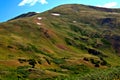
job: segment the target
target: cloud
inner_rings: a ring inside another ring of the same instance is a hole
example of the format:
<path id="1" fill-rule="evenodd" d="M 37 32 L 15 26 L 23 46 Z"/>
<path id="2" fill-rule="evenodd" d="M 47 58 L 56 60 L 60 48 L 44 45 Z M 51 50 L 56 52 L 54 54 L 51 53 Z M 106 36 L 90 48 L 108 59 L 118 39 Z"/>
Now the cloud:
<path id="1" fill-rule="evenodd" d="M 29 4 L 31 6 L 35 5 L 38 1 L 39 3 L 43 4 L 47 4 L 49 3 L 45 0 L 23 0 L 17 5 L 19 6 L 23 6 L 27 4 Z"/>
<path id="2" fill-rule="evenodd" d="M 98 7 L 100 7 L 111 8 L 115 7 L 119 4 L 116 2 L 111 2 L 107 3 L 103 5 L 98 5 Z"/>
<path id="3" fill-rule="evenodd" d="M 46 4 L 49 3 L 45 0 L 40 0 L 40 3 L 42 4 Z"/>

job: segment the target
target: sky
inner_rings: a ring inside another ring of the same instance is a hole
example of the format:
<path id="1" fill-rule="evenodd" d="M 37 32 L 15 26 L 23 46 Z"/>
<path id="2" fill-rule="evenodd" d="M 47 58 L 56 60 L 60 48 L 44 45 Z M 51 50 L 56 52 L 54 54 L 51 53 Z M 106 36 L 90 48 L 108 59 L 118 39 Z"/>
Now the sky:
<path id="1" fill-rule="evenodd" d="M 89 5 L 102 7 L 111 8 L 120 8 L 120 0 L 0 0 L 0 22 L 4 22 L 21 14 L 29 12 L 43 12 L 47 10 L 51 9 L 57 6 L 64 4 L 80 4 Z"/>

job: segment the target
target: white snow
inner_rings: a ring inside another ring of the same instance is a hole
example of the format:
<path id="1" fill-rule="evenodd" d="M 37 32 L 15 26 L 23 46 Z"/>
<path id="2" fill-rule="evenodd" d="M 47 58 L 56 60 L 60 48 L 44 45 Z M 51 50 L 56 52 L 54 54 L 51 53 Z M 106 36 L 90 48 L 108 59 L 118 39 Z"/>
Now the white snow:
<path id="1" fill-rule="evenodd" d="M 41 17 L 36 18 L 39 20 L 40 20 L 43 18 Z"/>
<path id="2" fill-rule="evenodd" d="M 37 22 L 37 25 L 41 25 L 41 23 Z"/>
<path id="3" fill-rule="evenodd" d="M 56 16 L 60 16 L 60 14 L 58 13 L 51 13 L 51 15 Z"/>
<path id="4" fill-rule="evenodd" d="M 76 23 L 78 21 L 73 21 L 73 23 Z"/>

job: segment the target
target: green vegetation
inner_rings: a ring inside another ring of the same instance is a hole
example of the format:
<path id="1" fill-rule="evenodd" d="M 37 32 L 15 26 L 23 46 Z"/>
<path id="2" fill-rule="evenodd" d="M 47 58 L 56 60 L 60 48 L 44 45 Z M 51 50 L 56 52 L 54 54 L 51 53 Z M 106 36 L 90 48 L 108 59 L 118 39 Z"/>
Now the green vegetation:
<path id="1" fill-rule="evenodd" d="M 119 71 L 120 67 L 113 67 L 113 68 L 102 70 L 96 70 L 86 74 L 82 75 L 81 74 L 75 75 L 71 75 L 68 77 L 61 76 L 56 78 L 52 78 L 55 80 L 119 80 L 120 78 L 120 72 Z M 49 79 L 48 78 L 48 80 L 49 80 Z M 50 78 L 50 80 L 51 80 L 51 79 Z"/>
<path id="2" fill-rule="evenodd" d="M 32 13 L 19 16 L 13 20 L 8 21 L 0 24 L 0 80 L 119 80 L 120 78 L 120 25 L 119 27 L 120 21 L 120 14 L 119 16 L 120 10 L 118 9 L 111 9 L 101 8 L 76 4 L 69 4 L 65 5 L 59 6 L 50 10 L 39 14 L 35 14 L 32 16 L 27 16 Z M 50 13 L 59 13 L 61 16 L 54 16 Z M 40 21 L 38 17 L 43 17 Z M 41 22 L 41 25 L 36 24 Z"/>

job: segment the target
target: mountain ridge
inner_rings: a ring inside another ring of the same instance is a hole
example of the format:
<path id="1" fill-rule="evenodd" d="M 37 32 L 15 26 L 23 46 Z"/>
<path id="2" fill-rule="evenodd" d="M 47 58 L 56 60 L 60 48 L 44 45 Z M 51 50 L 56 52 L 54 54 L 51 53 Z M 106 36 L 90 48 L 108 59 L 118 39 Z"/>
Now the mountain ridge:
<path id="1" fill-rule="evenodd" d="M 78 6 L 84 6 L 85 8 L 85 6 L 95 10 L 99 10 L 97 11 L 101 10 L 99 11 L 112 12 L 120 12 L 119 8 L 107 8 L 94 6 L 89 5 L 77 4 L 62 4 L 64 5 L 60 5 L 53 8 L 53 9 L 56 8 L 63 6 L 67 6 L 65 5 L 69 6 L 67 5 Z M 24 13 L 18 16 L 13 18 L 14 19 L 9 19 L 11 20 L 23 17 L 28 17 L 33 16 L 37 14 L 37 12 L 26 12 L 28 13 Z M 45 10 L 44 12 L 46 12 Z M 52 9 L 51 8 L 51 10 L 52 10 Z M 49 10 L 48 9 L 48 11 L 49 11 Z M 9 20 L 8 19 L 8 21 L 9 21 Z"/>

